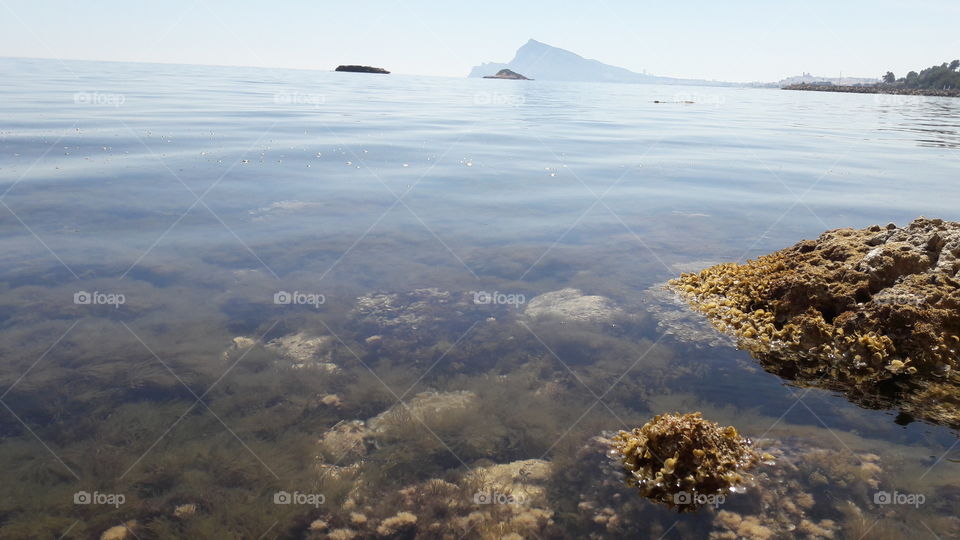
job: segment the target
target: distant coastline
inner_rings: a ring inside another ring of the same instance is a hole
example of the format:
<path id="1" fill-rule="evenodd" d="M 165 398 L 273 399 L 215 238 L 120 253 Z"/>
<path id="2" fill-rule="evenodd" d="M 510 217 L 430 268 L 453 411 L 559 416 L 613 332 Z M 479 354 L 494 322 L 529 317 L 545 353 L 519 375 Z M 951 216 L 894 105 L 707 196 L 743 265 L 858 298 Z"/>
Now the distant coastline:
<path id="1" fill-rule="evenodd" d="M 960 97 L 960 89 L 935 89 L 907 88 L 885 85 L 856 86 L 844 85 L 818 84 L 801 83 L 799 84 L 793 84 L 782 87 L 783 90 L 813 91 L 851 93 L 876 94 L 906 95 L 917 96 L 954 97 Z"/>

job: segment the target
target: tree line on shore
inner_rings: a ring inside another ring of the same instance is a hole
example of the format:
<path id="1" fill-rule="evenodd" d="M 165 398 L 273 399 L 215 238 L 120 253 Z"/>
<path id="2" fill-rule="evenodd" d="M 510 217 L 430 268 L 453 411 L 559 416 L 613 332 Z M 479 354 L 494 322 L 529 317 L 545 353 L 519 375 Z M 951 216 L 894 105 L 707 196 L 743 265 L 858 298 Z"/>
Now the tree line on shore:
<path id="1" fill-rule="evenodd" d="M 927 89 L 960 89 L 960 73 L 958 69 L 960 65 L 960 60 L 954 60 L 950 63 L 945 62 L 938 66 L 932 66 L 919 72 L 911 71 L 904 77 L 899 78 L 892 72 L 888 71 L 883 77 L 884 84 L 904 88 Z"/>

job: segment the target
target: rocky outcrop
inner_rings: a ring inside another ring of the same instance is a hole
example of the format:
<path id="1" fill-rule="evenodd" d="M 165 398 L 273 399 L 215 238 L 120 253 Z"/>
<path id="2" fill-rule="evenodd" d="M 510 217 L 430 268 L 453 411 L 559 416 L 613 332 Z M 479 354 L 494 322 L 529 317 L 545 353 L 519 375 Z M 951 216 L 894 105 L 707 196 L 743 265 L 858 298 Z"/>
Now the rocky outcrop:
<path id="1" fill-rule="evenodd" d="M 390 72 L 382 68 L 368 66 L 350 65 L 339 65 L 335 71 L 340 72 L 368 73 L 383 74 L 389 74 Z"/>
<path id="2" fill-rule="evenodd" d="M 482 78 L 489 79 L 498 79 L 521 80 L 533 80 L 524 76 L 509 69 L 502 69 L 494 75 L 486 76 Z"/>
<path id="3" fill-rule="evenodd" d="M 839 229 L 744 264 L 721 264 L 671 281 L 669 285 L 698 310 L 706 314 L 718 329 L 732 334 L 770 371 L 799 382 L 843 391 L 854 400 L 868 407 L 896 406 L 908 413 L 939 423 L 960 426 L 960 356 L 960 223 L 921 218 L 902 229 L 893 224 L 862 229 Z"/>

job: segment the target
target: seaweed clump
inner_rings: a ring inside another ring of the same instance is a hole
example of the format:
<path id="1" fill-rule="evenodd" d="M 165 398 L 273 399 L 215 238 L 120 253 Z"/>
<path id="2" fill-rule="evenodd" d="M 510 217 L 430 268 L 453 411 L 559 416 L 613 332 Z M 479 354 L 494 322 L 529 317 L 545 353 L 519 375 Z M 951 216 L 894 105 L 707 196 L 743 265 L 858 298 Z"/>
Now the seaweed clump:
<path id="1" fill-rule="evenodd" d="M 864 229 L 841 229 L 824 232 L 820 237 L 742 264 L 725 263 L 674 279 L 668 284 L 697 310 L 707 315 L 718 329 L 734 335 L 769 371 L 799 382 L 844 392 L 854 401 L 871 408 L 895 405 L 905 411 L 936 423 L 960 426 L 960 414 L 955 409 L 939 407 L 920 390 L 930 382 L 938 383 L 938 392 L 960 397 L 960 281 L 960 223 L 920 218 L 905 227 L 875 225 Z"/>
<path id="2" fill-rule="evenodd" d="M 627 483 L 638 489 L 643 496 L 682 511 L 692 511 L 706 504 L 723 502 L 721 497 L 730 492 L 743 492 L 753 478 L 747 471 L 761 459 L 749 440 L 742 437 L 733 426 L 722 427 L 718 424 L 703 419 L 700 413 L 659 415 L 645 425 L 630 432 L 621 431 L 613 438 L 611 455 L 620 457 L 627 472 Z"/>

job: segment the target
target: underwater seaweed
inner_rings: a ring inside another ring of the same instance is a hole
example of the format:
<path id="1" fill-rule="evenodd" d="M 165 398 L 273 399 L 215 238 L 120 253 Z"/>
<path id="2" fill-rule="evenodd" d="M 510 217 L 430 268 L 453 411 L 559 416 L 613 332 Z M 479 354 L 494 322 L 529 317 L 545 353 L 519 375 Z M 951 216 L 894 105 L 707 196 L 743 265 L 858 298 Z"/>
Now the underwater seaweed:
<path id="1" fill-rule="evenodd" d="M 742 491 L 752 478 L 747 472 L 760 461 L 760 454 L 754 450 L 750 441 L 740 436 L 733 426 L 721 427 L 715 423 L 704 420 L 700 413 L 658 415 L 645 425 L 630 432 L 621 431 L 612 439 L 612 453 L 620 457 L 627 472 L 627 482 L 639 490 L 643 496 L 682 511 L 693 511 L 705 504 L 702 500 L 716 495 Z"/>

